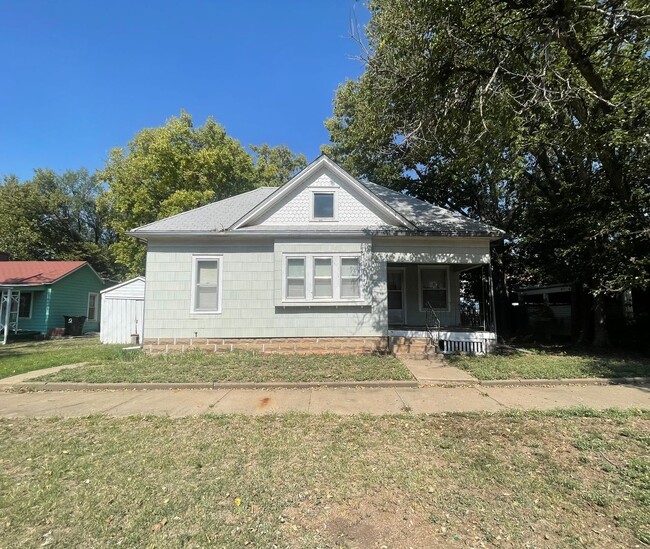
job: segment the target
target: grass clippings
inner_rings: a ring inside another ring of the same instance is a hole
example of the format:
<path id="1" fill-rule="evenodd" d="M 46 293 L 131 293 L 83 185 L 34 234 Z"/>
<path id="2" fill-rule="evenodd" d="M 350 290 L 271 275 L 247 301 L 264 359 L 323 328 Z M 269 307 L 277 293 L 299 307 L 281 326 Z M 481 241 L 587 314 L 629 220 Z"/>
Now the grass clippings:
<path id="1" fill-rule="evenodd" d="M 451 364 L 465 370 L 480 380 L 512 379 L 558 379 L 583 378 L 650 377 L 650 357 L 634 356 L 627 356 L 620 354 L 597 354 L 580 351 L 568 351 L 554 352 L 535 349 L 522 351 L 512 351 L 507 354 L 495 354 L 484 356 L 452 356 L 448 358 Z"/>
<path id="2" fill-rule="evenodd" d="M 427 415 L 423 416 L 348 417 L 294 415 L 257 417 L 217 416 L 178 419 L 139 417 L 0 421 L 0 537 L 5 547 L 209 547 L 452 547 L 634 547 L 650 541 L 650 412 L 631 411 Z"/>

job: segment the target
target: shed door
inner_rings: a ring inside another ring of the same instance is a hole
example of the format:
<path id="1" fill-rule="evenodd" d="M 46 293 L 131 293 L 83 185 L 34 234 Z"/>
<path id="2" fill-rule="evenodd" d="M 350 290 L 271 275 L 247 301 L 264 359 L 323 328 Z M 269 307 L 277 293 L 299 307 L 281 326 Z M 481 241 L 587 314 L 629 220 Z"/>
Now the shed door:
<path id="1" fill-rule="evenodd" d="M 387 287 L 388 309 L 388 321 L 389 325 L 401 325 L 405 324 L 405 304 L 404 285 L 405 273 L 404 269 L 387 269 Z"/>
<path id="2" fill-rule="evenodd" d="M 131 344 L 131 335 L 138 333 L 142 342 L 144 304 L 144 300 L 136 299 L 118 299 L 103 299 L 101 311 L 101 343 Z"/>

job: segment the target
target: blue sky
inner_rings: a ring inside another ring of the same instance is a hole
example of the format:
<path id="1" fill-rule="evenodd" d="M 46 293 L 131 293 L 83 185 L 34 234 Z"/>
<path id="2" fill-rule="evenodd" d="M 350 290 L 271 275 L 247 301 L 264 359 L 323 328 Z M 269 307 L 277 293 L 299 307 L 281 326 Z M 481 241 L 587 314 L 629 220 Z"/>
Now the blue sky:
<path id="1" fill-rule="evenodd" d="M 244 145 L 267 143 L 271 145 L 285 144 L 313 160 L 329 136 L 322 123 L 331 115 L 335 89 L 347 78 L 356 78 L 364 68 L 355 57 L 361 52 L 350 36 L 351 19 L 364 26 L 369 16 L 363 4 L 355 0 L 255 0 L 118 1 L 104 2 L 69 0 L 54 1 L 0 0 L 0 175 L 15 174 L 22 179 L 31 178 L 34 168 L 49 167 L 54 169 L 101 168 L 111 148 L 125 145 L 141 128 L 161 125 L 184 108 L 199 126 L 210 114 Z"/>

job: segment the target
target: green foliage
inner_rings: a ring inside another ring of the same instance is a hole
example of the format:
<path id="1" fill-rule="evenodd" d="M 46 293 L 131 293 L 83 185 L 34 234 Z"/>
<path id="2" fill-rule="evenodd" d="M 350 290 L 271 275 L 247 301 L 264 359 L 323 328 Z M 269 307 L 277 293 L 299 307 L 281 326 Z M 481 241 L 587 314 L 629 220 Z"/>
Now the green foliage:
<path id="1" fill-rule="evenodd" d="M 264 144 L 260 146 L 251 145 L 250 148 L 253 152 L 255 163 L 255 186 L 279 186 L 285 183 L 308 164 L 305 156 L 301 154 L 295 154 L 285 145 L 274 147 Z"/>
<path id="2" fill-rule="evenodd" d="M 96 204 L 97 199 L 102 191 L 102 186 L 98 179 L 83 168 L 76 171 L 69 170 L 59 175 L 51 169 L 37 169 L 33 179 L 22 183 L 12 176 L 6 177 L 0 187 L 0 200 L 4 212 L 0 219 L 0 250 L 8 252 L 12 260 L 88 260 L 98 272 L 106 276 L 119 276 L 115 269 L 113 260 L 107 248 L 114 239 L 114 234 L 106 226 L 106 211 Z"/>
<path id="3" fill-rule="evenodd" d="M 100 176 L 110 187 L 101 200 L 111 214 L 111 225 L 121 238 L 111 247 L 118 262 L 126 266 L 130 275 L 143 274 L 145 246 L 130 238 L 124 238 L 125 232 L 145 224 L 250 190 L 261 185 L 277 185 L 286 181 L 296 170 L 305 164 L 304 156 L 294 154 L 286 147 L 252 146 L 255 156 L 255 160 L 238 141 L 228 136 L 224 128 L 209 117 L 203 126 L 194 126 L 191 115 L 182 111 L 179 117 L 171 117 L 164 126 L 141 130 L 126 147 L 113 150 Z"/>
<path id="4" fill-rule="evenodd" d="M 639 0 L 608 2 L 474 0 L 372 0 L 369 6 L 372 16 L 367 31 L 369 53 L 364 74 L 356 81 L 343 84 L 337 94 L 333 119 L 326 121 L 333 144 L 326 150 L 355 174 L 400 188 L 509 231 L 510 274 L 520 280 L 579 282 L 594 295 L 650 284 L 650 147 L 648 121 L 650 98 L 650 5 Z"/>
<path id="5" fill-rule="evenodd" d="M 254 172 L 252 159 L 239 142 L 228 136 L 223 128 L 210 117 L 202 127 L 195 127 L 189 114 L 183 112 L 179 117 L 171 117 L 163 127 L 142 129 L 125 148 L 113 149 L 100 176 L 110 187 L 103 198 L 111 213 L 111 224 L 121 238 L 112 247 L 117 260 L 128 268 L 130 276 L 143 273 L 144 247 L 123 236 L 126 231 L 168 216 L 252 189 Z"/>

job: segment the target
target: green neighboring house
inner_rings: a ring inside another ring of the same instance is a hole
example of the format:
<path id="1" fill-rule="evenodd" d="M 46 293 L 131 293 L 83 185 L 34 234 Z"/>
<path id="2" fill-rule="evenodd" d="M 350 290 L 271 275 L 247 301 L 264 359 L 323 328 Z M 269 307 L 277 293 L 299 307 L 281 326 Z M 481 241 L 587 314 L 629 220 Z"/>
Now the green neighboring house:
<path id="1" fill-rule="evenodd" d="M 6 331 L 10 333 L 33 332 L 49 336 L 54 328 L 65 328 L 64 316 L 79 317 L 86 317 L 83 329 L 83 333 L 100 331 L 100 291 L 105 288 L 105 283 L 88 263 L 83 261 L 0 261 L 0 292 L 1 297 L 0 318 L 0 332 L 4 336 Z"/>

